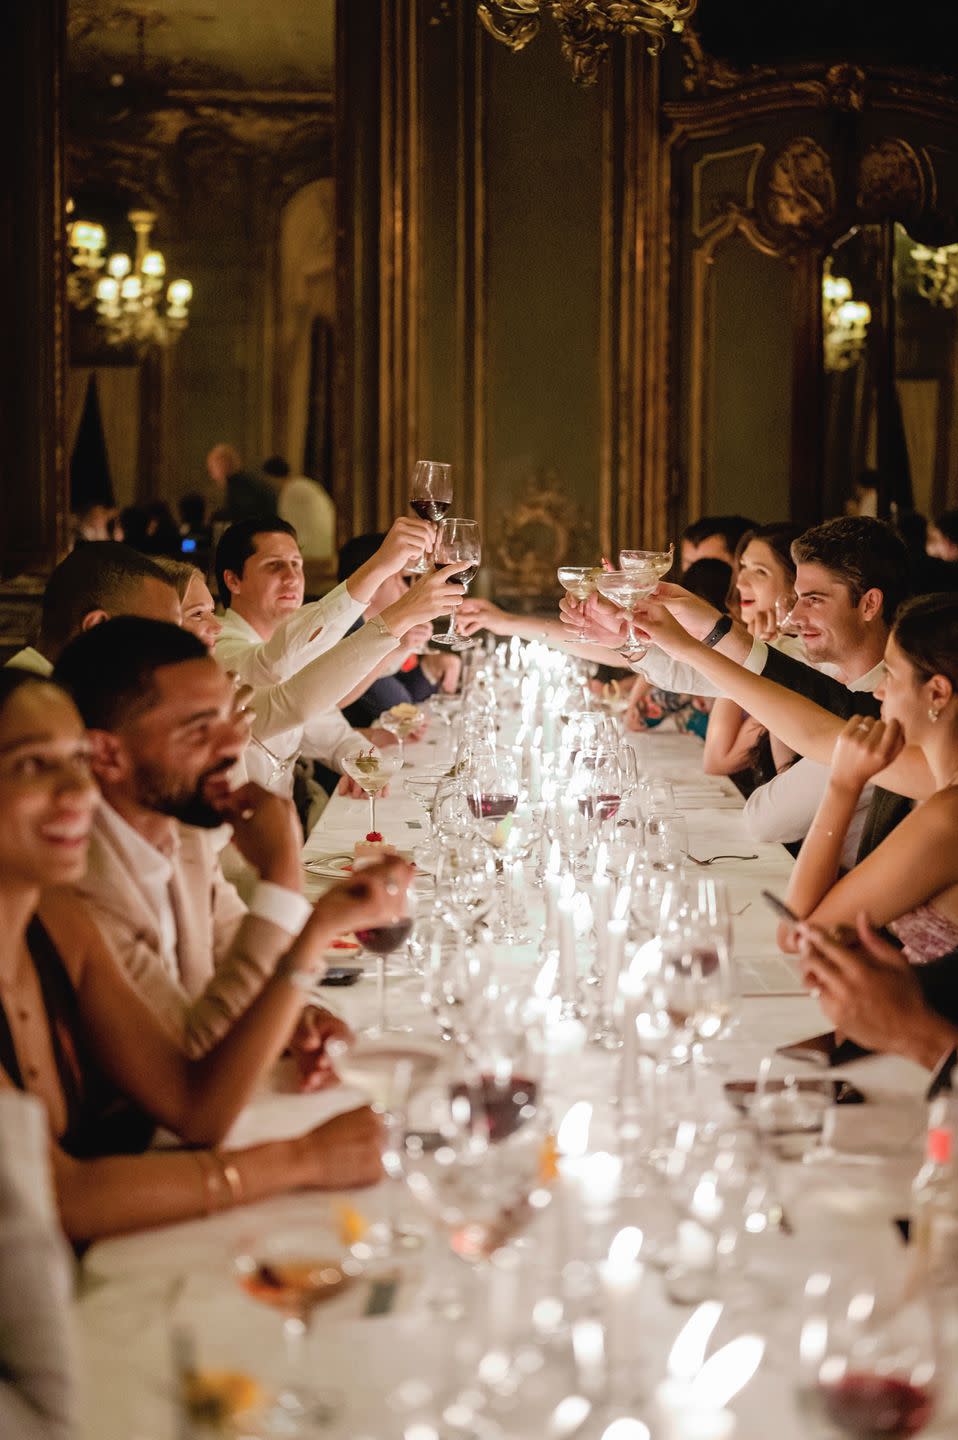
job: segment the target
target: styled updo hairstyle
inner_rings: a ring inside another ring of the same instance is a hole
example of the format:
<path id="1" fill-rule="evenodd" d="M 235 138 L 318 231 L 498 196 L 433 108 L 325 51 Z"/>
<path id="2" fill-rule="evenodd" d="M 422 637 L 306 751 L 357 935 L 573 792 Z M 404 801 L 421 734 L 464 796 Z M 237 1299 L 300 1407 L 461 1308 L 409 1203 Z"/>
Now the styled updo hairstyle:
<path id="1" fill-rule="evenodd" d="M 912 598 L 904 602 L 897 612 L 892 631 L 896 644 L 916 670 L 922 683 L 938 673 L 948 678 L 958 695 L 958 594 L 951 592 L 940 592 Z"/>

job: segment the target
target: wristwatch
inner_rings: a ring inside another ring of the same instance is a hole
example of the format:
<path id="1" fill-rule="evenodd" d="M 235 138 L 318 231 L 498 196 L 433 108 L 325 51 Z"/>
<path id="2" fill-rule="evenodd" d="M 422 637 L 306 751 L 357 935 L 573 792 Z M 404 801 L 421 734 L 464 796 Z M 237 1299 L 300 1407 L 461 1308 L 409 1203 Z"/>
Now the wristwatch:
<path id="1" fill-rule="evenodd" d="M 731 631 L 733 623 L 731 617 L 723 614 L 702 642 L 707 648 L 714 648 L 722 638 Z"/>

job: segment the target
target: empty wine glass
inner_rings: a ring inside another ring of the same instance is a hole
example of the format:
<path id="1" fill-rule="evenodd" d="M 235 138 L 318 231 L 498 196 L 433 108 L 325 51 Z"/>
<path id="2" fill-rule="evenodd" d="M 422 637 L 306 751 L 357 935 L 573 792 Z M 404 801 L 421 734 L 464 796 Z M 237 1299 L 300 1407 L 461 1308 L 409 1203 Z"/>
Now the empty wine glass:
<path id="1" fill-rule="evenodd" d="M 377 834 L 375 804 L 377 795 L 386 788 L 390 780 L 401 768 L 401 757 L 370 749 L 343 758 L 341 762 L 344 771 L 357 783 L 369 799 L 369 828 L 371 834 Z"/>
<path id="2" fill-rule="evenodd" d="M 765 1056 L 760 1064 L 753 1095 L 746 1098 L 746 1109 L 759 1132 L 778 1156 L 792 1161 L 801 1158 L 818 1144 L 824 1127 L 826 1113 L 835 1102 L 835 1081 L 788 1057 L 774 1053 Z"/>
<path id="3" fill-rule="evenodd" d="M 448 463 L 423 460 L 418 460 L 414 468 L 410 488 L 410 506 L 420 518 L 436 524 L 442 521 L 451 503 L 453 494 L 451 468 Z M 430 564 L 424 551 L 419 560 L 406 568 L 410 573 L 423 574 L 429 570 Z"/>
<path id="4" fill-rule="evenodd" d="M 403 702 L 392 707 L 381 713 L 375 723 L 397 739 L 400 770 L 406 766 L 404 746 L 407 738 L 423 724 L 425 717 L 421 709 L 410 703 Z"/>
<path id="5" fill-rule="evenodd" d="M 481 547 L 479 526 L 476 520 L 456 517 L 444 519 L 440 526 L 434 553 L 434 562 L 437 569 L 458 562 L 469 562 L 468 566 L 449 579 L 451 583 L 460 584 L 467 590 L 479 567 L 481 560 Z M 433 642 L 457 651 L 473 648 L 475 642 L 460 635 L 456 630 L 456 617 L 454 609 L 450 614 L 448 629 L 433 636 Z"/>
<path id="6" fill-rule="evenodd" d="M 776 626 L 780 636 L 797 637 L 800 633 L 797 624 L 793 619 L 792 614 L 797 604 L 797 598 L 794 592 L 789 592 L 776 598 L 775 607 Z"/>
<path id="7" fill-rule="evenodd" d="M 495 866 L 486 844 L 475 838 L 452 836 L 440 852 L 436 881 L 436 907 L 447 923 L 467 937 L 471 936 L 495 903 Z"/>

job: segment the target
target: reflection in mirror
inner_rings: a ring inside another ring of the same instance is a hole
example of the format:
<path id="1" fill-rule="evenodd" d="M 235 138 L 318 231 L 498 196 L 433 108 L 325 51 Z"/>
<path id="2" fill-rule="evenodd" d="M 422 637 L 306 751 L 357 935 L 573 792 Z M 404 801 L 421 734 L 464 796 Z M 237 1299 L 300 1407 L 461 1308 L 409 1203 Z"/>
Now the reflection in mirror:
<path id="1" fill-rule="evenodd" d="M 958 320 L 958 244 L 937 248 L 918 242 L 896 223 L 894 242 L 895 270 L 895 386 L 901 415 L 915 510 L 931 518 L 954 506 L 958 497 L 950 488 L 958 475 L 958 427 L 956 423 L 956 375 Z"/>
<path id="2" fill-rule="evenodd" d="M 837 241 L 824 261 L 822 283 L 822 314 L 825 417 L 824 432 L 824 513 L 876 514 L 878 500 L 875 473 L 879 469 L 877 411 L 877 386 L 880 367 L 875 338 L 876 318 L 881 312 L 881 226 L 856 226 Z"/>

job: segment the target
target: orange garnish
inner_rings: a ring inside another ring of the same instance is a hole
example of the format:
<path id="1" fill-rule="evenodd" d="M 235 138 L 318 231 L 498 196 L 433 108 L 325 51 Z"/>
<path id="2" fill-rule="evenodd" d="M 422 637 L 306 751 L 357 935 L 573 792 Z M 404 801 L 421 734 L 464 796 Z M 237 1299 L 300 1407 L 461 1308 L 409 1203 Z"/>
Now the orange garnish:
<path id="1" fill-rule="evenodd" d="M 555 1136 L 549 1133 L 545 1138 L 541 1148 L 539 1160 L 539 1179 L 541 1184 L 547 1185 L 555 1182 L 559 1175 L 559 1153 Z"/>
<path id="2" fill-rule="evenodd" d="M 368 1223 L 363 1215 L 357 1209 L 346 1202 L 338 1202 L 335 1211 L 338 1224 L 339 1238 L 344 1245 L 351 1246 L 361 1241 L 368 1228 Z"/>

